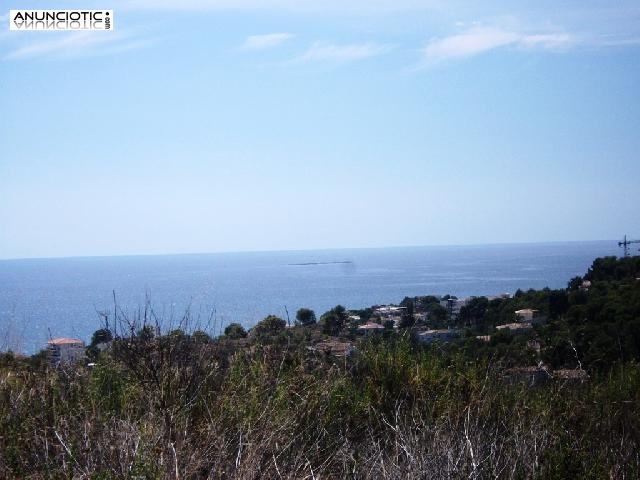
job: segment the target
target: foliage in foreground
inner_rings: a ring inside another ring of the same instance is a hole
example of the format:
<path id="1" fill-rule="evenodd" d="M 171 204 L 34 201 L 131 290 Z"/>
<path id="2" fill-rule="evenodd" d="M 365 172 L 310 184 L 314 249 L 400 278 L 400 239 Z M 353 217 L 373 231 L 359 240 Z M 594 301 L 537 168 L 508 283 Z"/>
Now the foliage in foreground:
<path id="1" fill-rule="evenodd" d="M 5 358 L 0 381 L 0 478 L 125 478 L 462 478 L 636 478 L 640 473 L 640 415 L 640 367 L 634 363 L 623 364 L 583 385 L 552 383 L 536 388 L 505 383 L 496 364 L 471 364 L 458 355 L 435 355 L 413 346 L 407 338 L 364 342 L 353 360 L 337 360 L 296 348 L 277 345 L 236 349 L 228 343 L 207 343 L 173 335 L 142 340 L 136 345 L 123 344 L 102 356 L 96 368 L 39 369 Z M 131 352 L 141 356 L 136 367 L 129 362 Z"/>
<path id="2" fill-rule="evenodd" d="M 321 316 L 317 325 L 312 311 L 302 311 L 295 319 L 302 325 L 288 330 L 285 321 L 270 315 L 247 334 L 240 325 L 231 325 L 217 341 L 202 331 L 179 328 L 159 336 L 160 326 L 145 316 L 133 322 L 120 318 L 119 329 L 96 331 L 88 352 L 96 367 L 51 368 L 42 354 L 23 360 L 6 353 L 0 357 L 0 478 L 55 479 L 359 478 L 640 478 L 640 306 L 640 259 L 597 259 L 585 277 L 575 277 L 567 289 L 520 292 L 512 299 L 478 300 L 470 305 L 464 322 L 481 331 L 512 317 L 514 308 L 536 307 L 551 319 L 535 332 L 542 348 L 536 355 L 523 337 L 494 332 L 488 344 L 475 338 L 472 330 L 455 344 L 424 347 L 412 343 L 409 329 L 395 335 L 390 328 L 378 336 L 361 340 L 351 357 L 336 357 L 317 347 L 326 336 L 350 336 L 347 311 L 340 305 Z M 508 367 L 530 365 L 541 359 L 554 368 L 584 366 L 591 376 L 589 382 L 553 381 L 534 387 L 505 379 Z M 415 309 L 427 309 L 434 320 L 442 321 L 443 312 L 430 297 L 407 299 Z M 108 350 L 99 346 L 110 340 Z"/>

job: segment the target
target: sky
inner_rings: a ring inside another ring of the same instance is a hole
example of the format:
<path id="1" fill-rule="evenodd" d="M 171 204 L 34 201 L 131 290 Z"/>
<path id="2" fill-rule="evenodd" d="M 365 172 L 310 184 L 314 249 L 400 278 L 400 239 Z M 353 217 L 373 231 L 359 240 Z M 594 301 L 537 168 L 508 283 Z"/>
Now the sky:
<path id="1" fill-rule="evenodd" d="M 112 0 L 0 2 L 0 258 L 14 258 L 496 243 L 617 239 L 625 234 L 640 236 L 640 133 L 640 4 L 636 1 L 504 1 L 464 2 L 453 0 Z M 10 8 L 114 9 L 112 32 L 9 32 Z"/>

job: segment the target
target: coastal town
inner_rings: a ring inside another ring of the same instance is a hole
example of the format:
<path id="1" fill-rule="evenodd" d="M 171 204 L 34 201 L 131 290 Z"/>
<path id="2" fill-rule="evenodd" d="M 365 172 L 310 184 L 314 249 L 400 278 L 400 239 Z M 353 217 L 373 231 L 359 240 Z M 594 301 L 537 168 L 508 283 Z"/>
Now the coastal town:
<path id="1" fill-rule="evenodd" d="M 356 353 L 361 339 L 409 334 L 417 344 L 427 346 L 465 341 L 470 339 L 490 345 L 493 338 L 522 338 L 521 347 L 537 359 L 534 364 L 514 366 L 504 372 L 508 381 L 522 382 L 534 386 L 553 379 L 567 381 L 584 382 L 590 377 L 581 366 L 572 369 L 560 368 L 555 370 L 541 360 L 541 342 L 537 330 L 548 323 L 548 314 L 530 306 L 516 309 L 489 325 L 483 323 L 481 318 L 490 306 L 514 302 L 525 294 L 519 290 L 515 295 L 506 293 L 501 295 L 460 298 L 451 295 L 439 296 L 406 297 L 400 304 L 376 305 L 366 309 L 348 310 L 338 306 L 321 316 L 320 329 L 314 320 L 308 321 L 302 318 L 309 314 L 315 320 L 315 313 L 308 309 L 301 309 L 294 324 L 272 316 L 265 318 L 275 324 L 279 321 L 284 329 L 314 331 L 306 347 L 307 352 L 344 361 Z M 112 335 L 92 339 L 91 352 L 88 357 L 85 342 L 76 338 L 54 338 L 47 342 L 47 353 L 51 365 L 57 367 L 83 362 L 90 368 L 95 367 L 99 352 L 110 349 Z M 247 332 L 238 324 L 233 324 L 220 339 L 234 342 L 239 347 L 248 345 L 249 338 L 256 338 L 260 326 Z M 327 316 L 337 315 L 342 317 L 340 326 L 336 332 L 327 328 Z M 576 289 L 585 295 L 591 286 L 591 281 L 582 279 Z M 482 316 L 477 309 L 486 310 Z M 522 301 L 513 304 L 521 305 Z"/>
<path id="2" fill-rule="evenodd" d="M 499 296 L 459 298 L 447 295 L 446 297 L 415 297 L 416 304 L 420 305 L 420 298 L 438 299 L 430 304 L 439 306 L 438 315 L 420 307 L 396 305 L 379 305 L 363 310 L 346 311 L 347 317 L 347 329 L 359 336 L 373 335 L 391 331 L 396 332 L 408 326 L 413 327 L 412 332 L 420 343 L 429 344 L 436 342 L 449 342 L 458 338 L 466 331 L 458 326 L 461 313 L 470 301 L 480 298 L 487 301 L 512 298 L 510 294 L 504 294 Z M 61 337 L 51 339 L 47 343 L 52 365 L 67 364 L 83 360 L 85 356 L 85 341 L 76 338 Z M 525 333 L 531 331 L 534 325 L 540 325 L 546 323 L 546 317 L 536 309 L 524 308 L 514 311 L 513 322 L 495 326 L 496 331 L 504 330 L 514 333 Z M 477 335 L 476 338 L 483 341 L 490 341 L 492 335 Z M 448 328 L 429 328 L 429 325 L 442 324 L 444 320 Z M 108 348 L 107 343 L 98 343 L 101 349 Z M 289 324 L 289 329 L 297 326 Z"/>

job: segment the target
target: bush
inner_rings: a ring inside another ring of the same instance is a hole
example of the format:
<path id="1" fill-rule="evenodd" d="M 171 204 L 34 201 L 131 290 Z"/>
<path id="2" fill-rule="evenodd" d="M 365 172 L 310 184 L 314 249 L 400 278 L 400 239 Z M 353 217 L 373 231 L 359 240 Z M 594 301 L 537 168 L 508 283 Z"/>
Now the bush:
<path id="1" fill-rule="evenodd" d="M 312 325 L 316 323 L 316 316 L 314 311 L 310 309 L 306 308 L 300 308 L 296 314 L 296 324 L 298 325 L 307 326 Z"/>
<path id="2" fill-rule="evenodd" d="M 244 338 L 248 335 L 243 326 L 238 323 L 231 323 L 225 328 L 224 333 L 225 337 L 232 339 L 239 339 Z"/>

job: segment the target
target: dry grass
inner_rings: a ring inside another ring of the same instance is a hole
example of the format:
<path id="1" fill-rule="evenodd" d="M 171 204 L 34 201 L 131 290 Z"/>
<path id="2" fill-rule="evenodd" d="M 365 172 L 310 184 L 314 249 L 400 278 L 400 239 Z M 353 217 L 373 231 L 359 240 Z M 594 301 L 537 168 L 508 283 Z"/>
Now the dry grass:
<path id="1" fill-rule="evenodd" d="M 421 478 L 635 478 L 639 472 L 638 405 L 640 369 L 633 364 L 582 386 L 553 384 L 538 388 L 504 384 L 491 366 L 466 365 L 455 359 L 433 358 L 402 343 L 364 347 L 349 363 L 322 360 L 321 366 L 302 349 L 268 346 L 240 350 L 225 360 L 216 345 L 190 343 L 191 356 L 171 359 L 154 340 L 146 345 L 157 354 L 142 355 L 136 369 L 122 353 L 104 356 L 96 369 L 38 370 L 22 365 L 5 366 L 0 375 L 0 478 L 134 479 L 139 478 L 197 479 L 320 478 L 398 479 Z"/>

